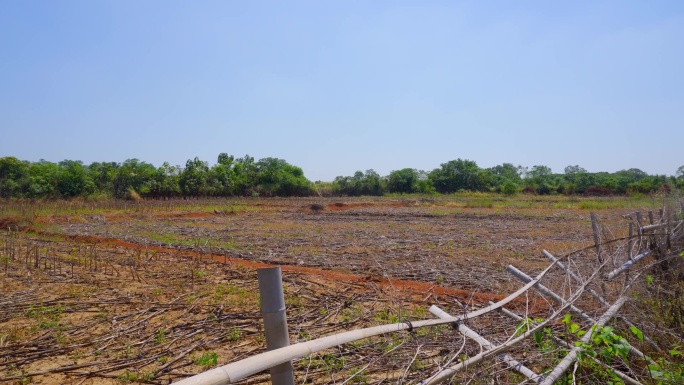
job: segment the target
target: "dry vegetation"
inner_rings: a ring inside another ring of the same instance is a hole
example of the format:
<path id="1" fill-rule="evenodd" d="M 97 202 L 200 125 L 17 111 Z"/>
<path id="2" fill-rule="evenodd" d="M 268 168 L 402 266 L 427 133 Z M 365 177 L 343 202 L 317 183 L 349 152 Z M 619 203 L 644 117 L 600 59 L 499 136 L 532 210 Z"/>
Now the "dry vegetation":
<path id="1" fill-rule="evenodd" d="M 596 263 L 589 212 L 596 212 L 601 220 L 602 240 L 616 240 L 603 245 L 609 270 L 623 261 L 608 258 L 624 254 L 625 215 L 638 209 L 657 210 L 664 203 L 659 197 L 587 199 L 560 197 L 529 197 L 507 198 L 477 194 L 451 197 L 418 197 L 346 199 L 264 199 L 141 201 L 2 202 L 0 220 L 4 231 L 0 241 L 0 381 L 12 383 L 75 384 L 168 383 L 264 351 L 255 269 L 266 264 L 282 264 L 292 343 L 354 328 L 433 317 L 426 310 L 433 303 L 457 315 L 499 299 L 523 285 L 505 271 L 510 263 L 533 276 L 549 265 L 541 250 L 549 250 L 584 277 L 589 277 Z M 295 361 L 296 383 L 414 383 L 432 375 L 440 368 L 478 354 L 481 347 L 445 326 L 363 340 Z M 683 323 L 680 261 L 672 258 L 667 272 L 656 265 L 631 273 L 633 298 L 622 311 L 664 350 L 682 349 Z M 538 373 L 549 369 L 562 357 L 560 346 L 542 335 L 537 342 L 513 348 L 511 354 Z M 498 344 L 520 333 L 519 323 L 497 312 L 467 321 L 468 326 Z M 525 378 L 492 359 L 464 371 L 457 379 L 486 383 L 519 383 Z M 507 308 L 532 319 L 543 319 L 557 307 L 533 291 Z M 544 282 L 569 297 L 579 286 L 554 269 Z M 603 383 L 604 379 L 587 366 L 575 370 L 578 381 Z M 595 285 L 608 298 L 614 299 L 625 285 L 621 282 Z M 549 332 L 571 341 L 567 326 L 557 320 L 548 325 Z M 597 319 L 606 309 L 584 297 L 585 311 Z M 643 380 L 648 373 L 643 363 L 633 363 L 630 374 Z M 266 373 L 242 381 L 249 384 L 269 382 Z M 646 344 L 638 347 L 654 357 L 663 356 Z M 681 359 L 674 355 L 667 364 Z M 668 245 L 671 253 L 678 245 Z"/>

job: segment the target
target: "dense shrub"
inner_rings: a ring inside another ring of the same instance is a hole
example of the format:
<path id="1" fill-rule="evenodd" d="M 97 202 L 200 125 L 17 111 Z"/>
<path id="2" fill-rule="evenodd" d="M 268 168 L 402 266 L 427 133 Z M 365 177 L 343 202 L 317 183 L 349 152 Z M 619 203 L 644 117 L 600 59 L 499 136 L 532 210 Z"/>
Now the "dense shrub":
<path id="1" fill-rule="evenodd" d="M 585 190 L 584 193 L 585 196 L 609 196 L 613 195 L 610 189 L 609 189 L 605 187 L 595 186 L 591 186 Z"/>
<path id="2" fill-rule="evenodd" d="M 536 195 L 537 193 L 537 189 L 533 186 L 525 186 L 527 187 L 523 188 L 522 193 L 525 194 Z"/>

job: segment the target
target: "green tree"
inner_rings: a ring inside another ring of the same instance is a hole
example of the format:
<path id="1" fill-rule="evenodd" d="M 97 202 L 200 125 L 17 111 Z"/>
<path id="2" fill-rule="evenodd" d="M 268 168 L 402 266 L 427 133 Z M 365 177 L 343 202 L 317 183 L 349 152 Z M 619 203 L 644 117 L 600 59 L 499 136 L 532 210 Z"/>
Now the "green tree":
<path id="1" fill-rule="evenodd" d="M 22 186 L 28 177 L 28 162 L 21 161 L 15 157 L 8 156 L 6 157 L 0 158 L 0 197 L 20 197 L 22 194 Z"/>
<path id="2" fill-rule="evenodd" d="M 561 191 L 566 194 L 572 194 L 581 193 L 587 188 L 592 185 L 592 179 L 590 174 L 583 168 L 577 165 L 568 165 L 564 170 L 563 180 L 561 188 Z"/>
<path id="3" fill-rule="evenodd" d="M 418 173 L 416 169 L 406 168 L 401 170 L 392 171 L 388 177 L 387 186 L 388 191 L 392 193 L 412 193 L 418 191 L 417 181 L 418 183 Z"/>
<path id="4" fill-rule="evenodd" d="M 565 175 L 573 176 L 578 174 L 587 173 L 587 170 L 577 165 L 570 165 L 565 167 L 564 171 Z"/>
<path id="5" fill-rule="evenodd" d="M 481 191 L 485 191 L 487 187 L 486 173 L 481 170 L 474 161 L 458 159 L 441 164 L 441 168 L 436 169 L 429 173 L 429 177 L 437 191 L 441 193 L 452 193 L 460 190 Z"/>
<path id="6" fill-rule="evenodd" d="M 503 163 L 502 165 L 498 165 L 493 167 L 489 169 L 492 173 L 494 175 L 498 177 L 502 180 L 508 180 L 517 181 L 521 179 L 521 166 L 517 167 L 510 163 Z"/>
<path id="7" fill-rule="evenodd" d="M 536 165 L 532 167 L 532 168 L 528 173 L 528 177 L 534 180 L 542 181 L 546 178 L 550 177 L 552 174 L 552 170 L 548 166 L 540 165 Z"/>
<path id="8" fill-rule="evenodd" d="M 217 162 L 209 171 L 208 179 L 207 181 L 208 189 L 212 195 L 229 196 L 234 194 L 235 173 L 233 169 L 234 161 L 234 157 L 229 155 L 226 153 L 221 153 L 218 157 Z"/>
<path id="9" fill-rule="evenodd" d="M 615 192 L 622 194 L 630 192 L 647 192 L 651 191 L 650 184 L 648 181 L 643 180 L 648 177 L 648 174 L 641 170 L 636 168 L 632 168 L 627 170 L 621 170 L 613 174 L 616 183 Z"/>
<path id="10" fill-rule="evenodd" d="M 271 196 L 275 195 L 280 196 L 304 196 L 312 194 L 312 184 L 304 177 L 302 169 L 298 167 L 288 164 L 285 160 L 274 158 L 263 158 L 256 164 L 258 173 L 257 184 L 259 193 L 264 195 Z"/>
<path id="11" fill-rule="evenodd" d="M 192 160 L 188 160 L 185 167 L 180 176 L 179 183 L 182 193 L 187 196 L 195 196 L 206 195 L 207 180 L 209 168 L 207 162 L 201 161 L 197 156 Z"/>
<path id="12" fill-rule="evenodd" d="M 171 166 L 168 162 L 164 162 L 156 171 L 150 183 L 150 195 L 156 197 L 172 197 L 181 195 L 180 182 L 180 176 L 183 169 L 179 166 Z"/>
<path id="13" fill-rule="evenodd" d="M 500 188 L 501 192 L 502 193 L 507 196 L 512 196 L 516 194 L 518 190 L 518 185 L 514 182 L 512 180 L 508 180 L 502 184 Z"/>
<path id="14" fill-rule="evenodd" d="M 520 166 L 515 166 L 509 163 L 503 163 L 502 165 L 498 165 L 483 171 L 487 181 L 487 185 L 494 188 L 497 191 L 509 195 L 512 190 L 514 194 L 522 183 L 521 173 L 525 170 Z M 508 187 L 505 190 L 504 186 Z"/>
<path id="15" fill-rule="evenodd" d="M 133 158 L 123 162 L 116 172 L 116 175 L 113 181 L 114 192 L 115 196 L 120 198 L 127 197 L 129 193 L 129 189 L 133 189 L 137 193 L 144 195 L 149 195 L 151 191 L 151 183 L 154 179 L 157 173 L 157 169 L 151 164 Z"/>
<path id="16" fill-rule="evenodd" d="M 537 193 L 542 195 L 549 194 L 554 191 L 553 185 L 557 183 L 554 180 L 552 170 L 548 166 L 540 165 L 535 165 L 527 174 L 527 183 L 535 188 Z"/>
<path id="17" fill-rule="evenodd" d="M 361 181 L 361 195 L 382 196 L 386 191 L 386 185 L 384 180 L 377 172 L 372 169 L 370 169 L 365 172 Z"/>
<path id="18" fill-rule="evenodd" d="M 364 172 L 358 171 L 352 176 L 340 176 L 336 177 L 333 183 L 333 191 L 338 195 L 358 196 L 367 195 L 380 196 L 384 194 L 386 190 L 386 185 L 385 181 L 378 173 L 371 169 Z"/>
<path id="19" fill-rule="evenodd" d="M 254 158 L 246 154 L 243 158 L 239 158 L 235 160 L 235 163 L 232 168 L 234 173 L 232 189 L 233 194 L 247 196 L 256 193 L 255 189 L 257 181 L 258 171 Z"/>
<path id="20" fill-rule="evenodd" d="M 30 182 L 26 196 L 32 198 L 51 198 L 57 196 L 57 187 L 60 170 L 59 165 L 41 159 L 39 162 L 30 163 L 28 171 L 29 173 Z"/>
<path id="21" fill-rule="evenodd" d="M 234 161 L 234 157 L 229 155 L 228 154 L 224 152 L 219 154 L 218 157 L 217 163 L 226 167 L 230 168 L 232 165 Z"/>
<path id="22" fill-rule="evenodd" d="M 97 191 L 116 196 L 115 192 L 114 183 L 116 177 L 120 166 L 117 162 L 93 162 L 88 167 L 92 179 L 95 184 Z"/>
<path id="23" fill-rule="evenodd" d="M 59 171 L 57 185 L 57 189 L 60 196 L 66 198 L 70 198 L 78 196 L 87 196 L 95 192 L 96 187 L 86 167 L 79 161 L 65 160 L 59 163 Z"/>

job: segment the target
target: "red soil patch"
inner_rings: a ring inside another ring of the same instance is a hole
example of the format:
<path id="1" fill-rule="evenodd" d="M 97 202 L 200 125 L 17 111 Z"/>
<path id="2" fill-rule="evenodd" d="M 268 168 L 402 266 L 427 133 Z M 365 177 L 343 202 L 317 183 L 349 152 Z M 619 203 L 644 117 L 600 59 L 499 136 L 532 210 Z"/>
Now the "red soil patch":
<path id="1" fill-rule="evenodd" d="M 290 265 L 281 265 L 282 271 L 300 273 L 317 276 L 330 281 L 353 282 L 361 283 L 371 281 L 376 282 L 381 288 L 405 291 L 412 294 L 450 295 L 466 301 L 474 301 L 481 304 L 486 304 L 490 301 L 499 301 L 507 295 L 482 293 L 438 286 L 430 283 L 417 281 L 397 280 L 371 276 L 363 276 L 327 270 L 318 268 Z M 131 249 L 145 249 L 146 246 L 117 239 L 88 235 L 72 235 L 58 234 L 41 231 L 35 231 L 40 234 L 62 237 L 76 241 L 94 244 L 103 244 Z M 220 263 L 233 264 L 253 269 L 276 266 L 271 264 L 211 254 L 211 258 Z M 196 257 L 201 256 L 206 257 L 210 255 L 189 251 L 180 251 L 175 249 L 148 245 L 147 250 L 169 253 L 181 253 L 186 256 Z M 530 306 L 534 309 L 545 308 L 545 303 L 531 300 Z M 525 303 L 525 299 L 519 298 L 513 302 Z"/>
<path id="2" fill-rule="evenodd" d="M 14 216 L 10 216 L 12 217 L 0 218 L 0 230 L 5 230 L 10 229 L 14 231 L 19 230 L 24 230 L 30 228 L 31 224 L 29 220 Z"/>
<path id="3" fill-rule="evenodd" d="M 368 207 L 372 207 L 374 205 L 370 203 L 343 203 L 339 202 L 337 203 L 329 204 L 326 208 L 330 211 L 341 211 L 353 209 L 358 208 Z"/>

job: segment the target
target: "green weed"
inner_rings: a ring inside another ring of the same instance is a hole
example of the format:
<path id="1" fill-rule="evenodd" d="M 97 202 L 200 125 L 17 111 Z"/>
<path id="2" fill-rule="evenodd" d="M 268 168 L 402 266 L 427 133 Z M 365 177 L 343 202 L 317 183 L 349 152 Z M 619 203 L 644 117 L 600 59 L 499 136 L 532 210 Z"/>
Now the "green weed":
<path id="1" fill-rule="evenodd" d="M 208 351 L 210 352 L 203 352 L 201 356 L 195 359 L 194 362 L 197 365 L 202 366 L 205 370 L 212 367 L 217 365 L 218 361 L 218 354 L 214 352 Z"/>

